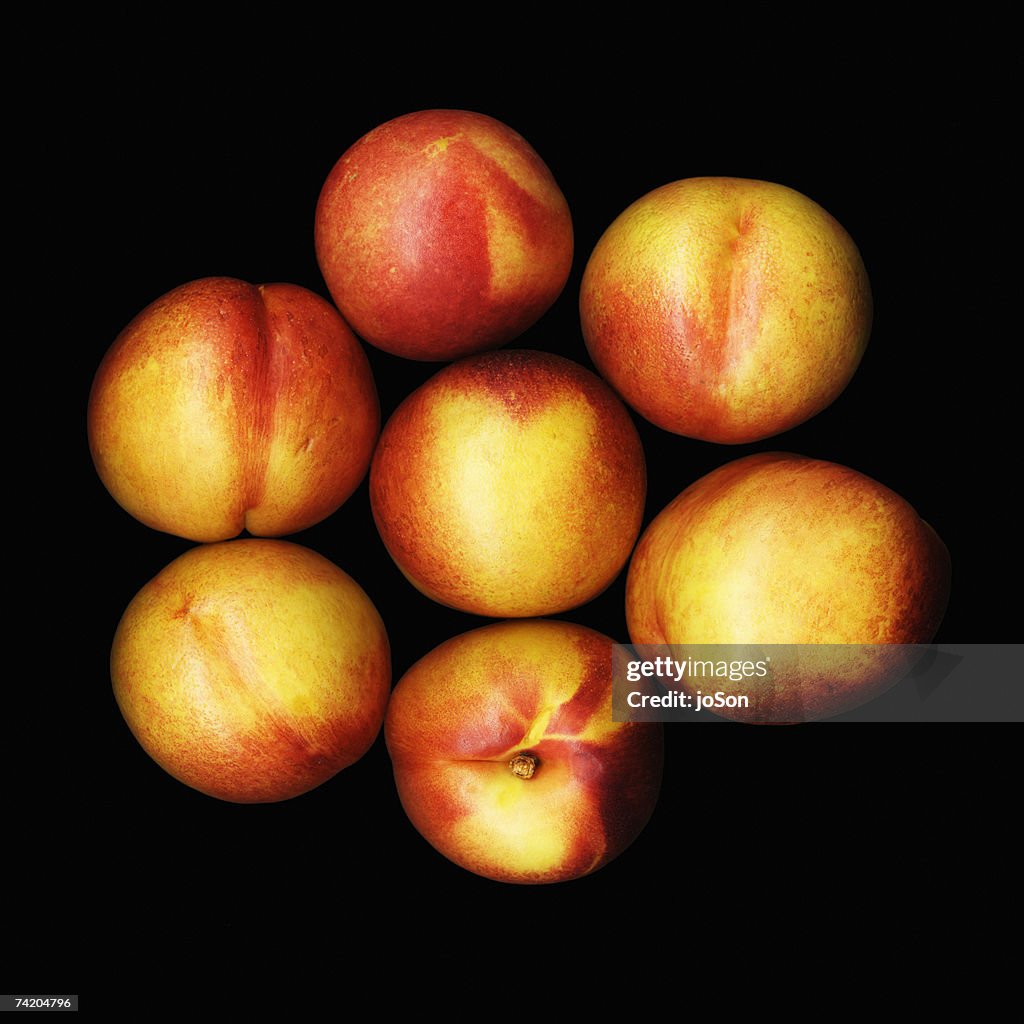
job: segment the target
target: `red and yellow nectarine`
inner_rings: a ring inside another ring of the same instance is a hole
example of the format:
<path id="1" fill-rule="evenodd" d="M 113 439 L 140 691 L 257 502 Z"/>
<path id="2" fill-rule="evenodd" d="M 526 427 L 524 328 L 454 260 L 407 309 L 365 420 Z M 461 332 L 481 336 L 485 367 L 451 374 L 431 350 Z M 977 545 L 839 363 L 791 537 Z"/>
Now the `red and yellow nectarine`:
<path id="1" fill-rule="evenodd" d="M 507 343 L 531 326 L 559 297 L 572 266 L 573 236 L 569 208 L 549 169 L 528 143 L 509 127 L 488 116 L 463 110 L 427 110 L 401 116 L 374 129 L 350 147 L 334 167 L 322 189 L 316 212 L 316 250 L 321 272 L 339 309 L 361 338 L 390 353 L 418 360 L 450 360 Z"/>
<path id="2" fill-rule="evenodd" d="M 586 602 L 602 591 L 624 566 L 641 526 L 646 487 L 644 457 L 638 434 L 625 407 L 600 379 L 574 362 L 547 353 L 512 350 L 469 357 L 438 372 L 401 404 L 384 428 L 370 471 L 370 497 L 374 518 L 387 549 L 406 577 L 429 598 L 461 610 L 499 618 L 555 614 Z"/>
<path id="3" fill-rule="evenodd" d="M 743 444 L 790 429 L 821 411 L 838 397 L 854 374 L 869 339 L 872 309 L 868 277 L 856 246 L 842 226 L 814 201 L 794 190 L 775 183 L 733 178 L 691 178 L 663 186 L 636 201 L 603 233 L 588 262 L 581 285 L 580 306 L 585 343 L 598 369 L 632 408 L 664 430 L 713 442 Z"/>
<path id="4" fill-rule="evenodd" d="M 903 498 L 871 478 L 841 465 L 785 453 L 762 453 L 730 462 L 690 485 L 651 522 L 636 547 L 627 578 L 626 611 L 629 634 L 634 644 L 837 645 L 803 661 L 808 672 L 749 681 L 751 710 L 722 713 L 757 721 L 797 721 L 837 714 L 877 695 L 876 684 L 890 685 L 896 678 L 888 651 L 854 649 L 864 645 L 909 645 L 930 643 L 943 617 L 950 589 L 950 559 L 943 541 Z"/>
<path id="5" fill-rule="evenodd" d="M 266 802 L 292 798 L 318 786 L 361 757 L 370 748 L 382 725 L 391 680 L 390 655 L 385 627 L 371 601 L 355 581 L 333 563 L 305 547 L 282 541 L 248 539 L 196 547 L 177 558 L 141 589 L 126 609 L 116 632 L 110 661 L 114 692 L 128 726 L 150 756 L 175 778 L 209 795 L 235 802 Z"/>
<path id="6" fill-rule="evenodd" d="M 226 540 L 246 529 L 254 535 L 277 536 L 307 528 L 331 514 L 347 499 L 366 473 L 379 429 L 379 403 L 366 354 L 338 313 L 324 299 L 298 286 L 286 284 L 253 285 L 230 278 L 206 278 L 180 286 L 149 305 L 122 332 L 104 358 L 94 380 L 88 408 L 89 443 L 98 473 L 111 494 L 128 512 L 150 527 L 197 541 Z"/>
<path id="7" fill-rule="evenodd" d="M 443 855 L 468 870 L 498 881 L 525 883 L 557 882 L 587 875 L 620 854 L 644 828 L 656 803 L 662 771 L 662 726 L 658 723 L 616 723 L 612 721 L 612 641 L 598 632 L 571 623 L 541 620 L 498 623 L 449 639 L 416 663 L 396 686 L 386 715 L 385 735 L 402 804 L 416 829 Z"/>

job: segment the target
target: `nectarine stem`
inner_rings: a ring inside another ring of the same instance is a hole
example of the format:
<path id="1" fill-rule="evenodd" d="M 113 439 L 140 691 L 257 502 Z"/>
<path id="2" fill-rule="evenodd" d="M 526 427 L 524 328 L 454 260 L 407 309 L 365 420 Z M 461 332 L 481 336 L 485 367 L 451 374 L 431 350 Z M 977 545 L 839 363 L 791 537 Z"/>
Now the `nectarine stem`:
<path id="1" fill-rule="evenodd" d="M 528 753 L 519 753 L 509 761 L 509 767 L 514 775 L 521 778 L 526 779 L 532 778 L 536 771 L 539 764 L 539 760 L 535 755 Z"/>

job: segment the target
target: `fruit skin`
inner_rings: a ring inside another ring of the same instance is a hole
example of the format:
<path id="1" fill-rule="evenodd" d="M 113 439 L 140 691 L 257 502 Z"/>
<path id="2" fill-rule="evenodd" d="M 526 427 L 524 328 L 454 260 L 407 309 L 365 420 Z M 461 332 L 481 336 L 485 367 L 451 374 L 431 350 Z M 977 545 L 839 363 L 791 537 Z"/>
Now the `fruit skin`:
<path id="1" fill-rule="evenodd" d="M 510 350 L 471 357 L 441 370 L 401 404 L 384 428 L 370 471 L 370 500 L 377 528 L 392 558 L 411 583 L 434 601 L 468 612 L 496 617 L 525 617 L 558 613 L 586 602 L 602 591 L 625 565 L 640 530 L 646 491 L 645 463 L 639 436 L 625 407 L 600 379 L 574 362 L 543 352 Z"/>
<path id="2" fill-rule="evenodd" d="M 708 177 L 687 179 L 662 186 L 633 203 L 608 228 L 590 256 L 581 284 L 580 311 L 587 348 L 598 369 L 632 408 L 664 430 L 704 440 L 732 444 L 754 441 L 788 430 L 823 410 L 841 394 L 856 370 L 870 337 L 872 306 L 868 277 L 857 248 L 843 227 L 813 200 L 780 184 L 746 179 Z"/>
<path id="3" fill-rule="evenodd" d="M 634 644 L 706 644 L 905 645 L 929 643 L 937 632 L 948 602 L 951 574 L 950 555 L 940 538 L 903 498 L 879 483 L 845 466 L 786 453 L 761 453 L 730 462 L 695 482 L 678 496 L 649 525 L 636 547 L 627 576 L 626 611 L 629 634 Z M 865 702 L 899 678 L 893 674 L 907 652 L 851 649 L 804 651 L 805 669 L 789 678 L 746 681 L 736 692 L 754 693 L 751 709 L 722 710 L 723 715 L 751 721 L 791 722 L 834 715 Z"/>
<path id="4" fill-rule="evenodd" d="M 321 271 L 336 304 L 357 333 L 368 342 L 392 354 L 419 360 L 450 360 L 507 343 L 530 327 L 558 298 L 570 273 L 574 237 L 568 206 L 551 173 L 537 153 L 513 129 L 483 114 L 460 110 L 424 110 L 392 119 L 361 138 L 338 161 L 323 186 L 316 212 L 316 252 Z"/>
<path id="5" fill-rule="evenodd" d="M 566 622 L 537 620 L 494 623 L 446 641 L 415 664 L 396 686 L 386 716 L 385 733 L 400 799 L 413 825 L 439 852 L 463 868 L 500 882 L 549 883 L 580 877 L 602 867 L 628 847 L 645 826 L 656 804 L 662 772 L 662 726 L 658 723 L 616 723 L 612 721 L 612 640 L 593 630 Z M 516 777 L 508 762 L 525 752 L 539 761 L 531 778 Z"/>
<path id="6" fill-rule="evenodd" d="M 366 354 L 336 310 L 314 293 L 291 284 L 254 285 L 224 277 L 197 280 L 175 288 L 142 311 L 120 334 L 97 370 L 89 400 L 88 425 L 90 447 L 98 473 L 115 500 L 146 526 L 197 541 L 226 540 L 246 529 L 254 535 L 277 536 L 307 528 L 330 515 L 351 495 L 366 473 L 381 423 L 377 395 Z"/>
<path id="7" fill-rule="evenodd" d="M 384 625 L 370 600 L 355 581 L 327 559 L 304 547 L 284 541 L 247 539 L 193 548 L 171 563 L 140 590 L 125 611 L 115 635 L 110 661 L 114 693 L 129 728 L 149 755 L 173 777 L 202 792 L 227 801 L 248 803 L 287 800 L 314 788 L 360 758 L 370 748 L 382 725 L 391 679 L 390 652 Z"/>

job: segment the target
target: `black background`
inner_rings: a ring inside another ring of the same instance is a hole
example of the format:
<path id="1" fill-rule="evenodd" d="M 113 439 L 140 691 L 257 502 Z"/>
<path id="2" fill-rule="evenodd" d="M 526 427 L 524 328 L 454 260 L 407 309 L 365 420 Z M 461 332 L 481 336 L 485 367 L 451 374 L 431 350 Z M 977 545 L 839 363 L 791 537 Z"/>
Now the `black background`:
<path id="1" fill-rule="evenodd" d="M 559 352 L 592 368 L 579 329 L 577 301 L 582 267 L 601 233 L 628 204 L 658 185 L 695 175 L 732 175 L 778 181 L 809 195 L 841 221 L 861 249 L 873 286 L 876 319 L 869 349 L 853 381 L 832 407 L 793 431 L 757 444 L 724 448 L 666 434 L 634 415 L 649 461 L 646 523 L 691 481 L 729 460 L 757 450 L 786 450 L 844 463 L 892 487 L 931 522 L 952 552 L 952 601 L 936 642 L 1009 642 L 1016 622 L 992 591 L 992 581 L 1014 569 L 998 540 L 1007 504 L 996 474 L 1019 437 L 1003 388 L 1009 369 L 991 354 L 1018 341 L 1007 336 L 1014 272 L 993 253 L 988 205 L 1001 188 L 995 167 L 997 114 L 949 67 L 891 85 L 866 56 L 732 73 L 727 92 L 702 73 L 609 65 L 606 59 L 563 79 L 547 54 L 530 63 L 528 87 L 500 61 L 462 73 L 380 62 L 358 75 L 341 52 L 330 70 L 319 57 L 288 63 L 287 72 L 223 64 L 219 44 L 201 42 L 168 56 L 107 54 L 66 97 L 76 150 L 61 156 L 61 200 L 77 207 L 75 331 L 68 340 L 71 467 L 60 488 L 75 525 L 61 534 L 79 585 L 74 612 L 77 758 L 65 765 L 82 840 L 72 864 L 53 852 L 31 858 L 25 885 L 76 908 L 71 922 L 27 931 L 20 961 L 57 983 L 97 990 L 156 969 L 181 993 L 208 971 L 256 969 L 273 989 L 284 961 L 313 980 L 364 957 L 456 964 L 473 955 L 501 965 L 522 942 L 594 958 L 646 949 L 664 928 L 683 967 L 692 946 L 708 969 L 730 949 L 768 951 L 785 929 L 812 958 L 831 959 L 839 933 L 877 932 L 874 957 L 890 970 L 907 949 L 932 945 L 956 914 L 971 913 L 987 872 L 979 870 L 978 850 L 997 850 L 1012 755 L 978 726 L 832 725 L 763 729 L 726 725 L 669 725 L 663 795 L 649 827 L 619 859 L 588 878 L 557 886 L 511 887 L 476 877 L 445 861 L 412 830 L 396 797 L 382 738 L 361 761 L 309 795 L 274 806 L 235 806 L 197 794 L 163 773 L 132 739 L 111 696 L 107 656 L 118 619 L 137 589 L 192 543 L 149 530 L 118 508 L 96 477 L 86 444 L 85 411 L 92 374 L 116 334 L 147 304 L 178 284 L 211 274 L 300 284 L 328 298 L 313 251 L 313 212 L 324 179 L 345 148 L 377 124 L 411 110 L 452 106 L 486 112 L 518 130 L 546 160 L 567 198 L 575 221 L 576 257 L 568 286 L 550 313 L 511 346 Z M 360 583 L 385 618 L 396 679 L 435 644 L 486 621 L 441 608 L 415 592 L 394 568 L 373 527 L 365 482 L 336 515 L 292 538 L 332 559 Z M 397 359 L 367 347 L 385 420 L 401 400 L 440 367 Z M 625 640 L 624 573 L 604 595 L 563 617 Z"/>

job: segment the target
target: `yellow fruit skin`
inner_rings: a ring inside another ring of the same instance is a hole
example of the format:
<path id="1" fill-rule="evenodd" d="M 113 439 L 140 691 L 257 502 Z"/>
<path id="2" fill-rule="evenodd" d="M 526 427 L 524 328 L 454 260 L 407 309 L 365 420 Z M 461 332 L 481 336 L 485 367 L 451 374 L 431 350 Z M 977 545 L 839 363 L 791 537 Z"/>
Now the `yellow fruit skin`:
<path id="1" fill-rule="evenodd" d="M 637 644 L 703 644 L 906 645 L 930 643 L 939 627 L 948 601 L 951 574 L 949 553 L 940 538 L 903 498 L 879 483 L 845 466 L 786 453 L 763 453 L 730 462 L 689 486 L 652 521 L 636 546 L 627 577 L 626 612 L 630 639 Z M 732 716 L 767 721 L 796 721 L 838 713 L 876 695 L 872 685 L 881 677 L 894 682 L 885 651 L 866 652 L 849 649 L 849 661 L 831 666 L 826 680 L 814 668 L 789 680 L 750 681 L 747 689 L 762 685 L 757 707 L 748 716 L 736 711 Z"/>
<path id="2" fill-rule="evenodd" d="M 592 630 L 565 622 L 531 620 L 499 623 L 458 636 L 439 646 L 414 665 L 397 685 L 387 712 L 385 735 L 402 804 L 415 827 L 439 852 L 466 869 L 499 881 L 528 884 L 564 881 L 595 871 L 623 851 L 645 827 L 656 802 L 662 771 L 662 726 L 658 723 L 613 723 L 611 690 L 612 640 Z M 533 777 L 516 776 L 508 762 L 526 752 L 538 761 Z"/>
<path id="3" fill-rule="evenodd" d="M 314 293 L 290 284 L 253 285 L 230 278 L 206 278 L 177 287 L 147 307 L 119 335 L 99 367 L 91 391 L 88 414 L 89 445 L 99 475 L 115 500 L 136 518 L 152 528 L 197 541 L 227 540 L 246 530 L 258 536 L 276 536 L 303 530 L 330 515 L 347 499 L 366 474 L 379 430 L 379 403 L 366 354 L 336 310 Z"/>
<path id="4" fill-rule="evenodd" d="M 175 778 L 209 795 L 237 803 L 285 800 L 311 790 L 360 758 L 374 741 L 382 724 L 391 681 L 389 642 L 379 614 L 357 583 L 331 562 L 307 548 L 278 540 L 240 540 L 196 547 L 175 560 L 140 590 L 125 612 L 116 632 L 110 661 L 114 693 L 128 726 L 148 754 Z"/>
<path id="5" fill-rule="evenodd" d="M 614 221 L 596 245 L 584 272 L 579 303 L 586 345 L 598 369 L 632 408 L 664 430 L 704 440 L 731 444 L 755 441 L 794 427 L 829 406 L 849 383 L 865 350 L 871 329 L 872 305 L 867 273 L 855 244 L 839 223 L 811 199 L 780 184 L 737 178 L 689 178 L 660 187 L 635 202 Z"/>
<path id="6" fill-rule="evenodd" d="M 562 357 L 532 351 L 503 351 L 469 358 L 442 370 L 404 401 L 386 425 L 371 466 L 370 495 L 375 522 L 388 551 L 411 583 L 432 599 L 460 610 L 497 617 L 524 617 L 558 613 L 600 594 L 624 566 L 641 527 L 646 487 L 645 464 L 639 437 L 625 407 L 598 377 Z"/>

